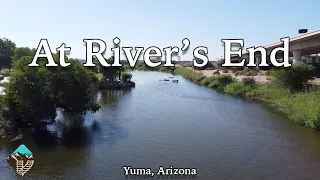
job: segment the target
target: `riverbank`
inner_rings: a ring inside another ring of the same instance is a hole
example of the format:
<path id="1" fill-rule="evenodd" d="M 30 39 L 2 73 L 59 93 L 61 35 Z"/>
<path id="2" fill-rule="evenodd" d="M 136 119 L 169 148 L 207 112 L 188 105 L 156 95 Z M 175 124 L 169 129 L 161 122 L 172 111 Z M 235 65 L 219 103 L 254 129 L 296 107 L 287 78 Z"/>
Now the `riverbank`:
<path id="1" fill-rule="evenodd" d="M 168 68 L 163 67 L 155 68 L 151 70 L 177 74 L 197 84 L 226 93 L 231 95 L 248 99 L 255 100 L 269 104 L 274 109 L 300 125 L 312 128 L 318 130 L 320 129 L 320 91 L 318 87 L 314 86 L 309 89 L 309 91 L 292 94 L 290 93 L 289 89 L 279 87 L 271 83 L 259 84 L 252 80 L 252 78 L 243 78 L 242 81 L 236 81 L 231 75 L 206 76 L 189 68 L 181 67 Z M 141 71 L 143 68 L 139 68 Z"/>

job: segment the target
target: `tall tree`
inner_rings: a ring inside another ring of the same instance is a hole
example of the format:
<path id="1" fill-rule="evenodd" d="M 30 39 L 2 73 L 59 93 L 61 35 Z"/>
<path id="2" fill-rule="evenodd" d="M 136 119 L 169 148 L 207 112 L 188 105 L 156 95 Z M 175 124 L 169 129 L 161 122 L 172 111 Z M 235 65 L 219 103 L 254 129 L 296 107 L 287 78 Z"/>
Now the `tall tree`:
<path id="1" fill-rule="evenodd" d="M 16 47 L 14 50 L 13 56 L 12 57 L 13 61 L 19 60 L 21 57 L 28 56 L 34 56 L 36 52 L 36 49 L 31 49 L 27 47 Z"/>
<path id="2" fill-rule="evenodd" d="M 14 50 L 16 46 L 15 43 L 10 40 L 6 38 L 1 39 L 0 37 L 0 69 L 3 68 L 10 68 L 12 64 L 12 57 L 14 53 Z"/>

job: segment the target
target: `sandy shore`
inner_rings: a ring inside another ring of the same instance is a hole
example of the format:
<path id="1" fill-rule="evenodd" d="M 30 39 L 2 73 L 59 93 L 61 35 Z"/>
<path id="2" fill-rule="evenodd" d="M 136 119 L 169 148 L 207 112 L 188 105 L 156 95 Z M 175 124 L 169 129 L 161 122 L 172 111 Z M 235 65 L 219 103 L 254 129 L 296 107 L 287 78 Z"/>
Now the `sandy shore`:
<path id="1" fill-rule="evenodd" d="M 260 71 L 258 75 L 254 76 L 249 76 L 250 77 L 254 78 L 258 83 L 265 83 L 270 81 L 267 75 L 265 75 L 267 71 Z M 195 70 L 196 72 L 201 73 L 205 76 L 209 77 L 212 76 L 216 76 L 213 73 L 218 70 Z M 249 77 L 247 76 L 241 76 L 243 75 L 234 76 L 236 75 L 229 70 L 228 73 L 223 73 L 220 69 L 219 73 L 222 74 L 228 74 L 230 75 L 239 81 L 240 81 L 245 77 Z M 315 78 L 310 82 L 314 84 L 320 85 L 320 78 Z M 189 67 L 187 68 L 191 69 L 193 68 Z"/>
<path id="2" fill-rule="evenodd" d="M 249 76 L 255 79 L 258 83 L 264 83 L 269 81 L 267 77 L 269 76 L 264 75 L 265 73 L 265 71 L 260 71 L 259 73 L 261 74 L 254 76 Z M 201 73 L 205 76 L 210 77 L 210 76 L 214 76 L 214 74 L 213 73 L 218 70 L 194 70 L 197 72 Z M 246 76 L 241 76 L 243 75 L 235 76 L 235 74 L 230 71 L 227 73 L 223 73 L 220 71 L 219 70 L 220 74 L 228 74 L 230 75 L 236 79 L 240 81 L 245 77 L 248 77 Z M 192 69 L 191 67 L 190 69 Z"/>

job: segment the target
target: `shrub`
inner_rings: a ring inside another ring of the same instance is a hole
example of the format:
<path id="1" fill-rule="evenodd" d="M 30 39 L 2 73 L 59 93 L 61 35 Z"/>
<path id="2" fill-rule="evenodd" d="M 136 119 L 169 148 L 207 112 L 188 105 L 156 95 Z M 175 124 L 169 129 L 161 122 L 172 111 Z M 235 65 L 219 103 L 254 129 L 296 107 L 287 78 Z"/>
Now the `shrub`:
<path id="1" fill-rule="evenodd" d="M 223 73 L 228 73 L 228 70 L 227 69 L 223 69 L 222 72 Z"/>
<path id="2" fill-rule="evenodd" d="M 241 75 L 241 71 L 236 71 L 235 74 L 235 76 L 237 76 Z"/>
<path id="3" fill-rule="evenodd" d="M 245 69 L 242 71 L 242 75 L 247 76 L 253 76 L 258 75 L 258 71 L 257 71 L 253 69 Z"/>
<path id="4" fill-rule="evenodd" d="M 210 76 L 212 77 L 206 77 L 199 83 L 202 85 L 208 86 L 210 83 L 216 80 L 216 77 Z"/>
<path id="5" fill-rule="evenodd" d="M 233 79 L 231 75 L 220 75 L 216 77 L 216 79 L 218 82 L 220 87 L 223 87 L 233 82 Z"/>
<path id="6" fill-rule="evenodd" d="M 96 78 L 97 78 L 99 82 L 103 81 L 104 77 L 103 74 L 99 73 L 96 74 Z"/>
<path id="7" fill-rule="evenodd" d="M 238 71 L 242 71 L 243 69 L 243 67 L 234 67 L 230 68 L 230 69 L 232 73 L 236 73 Z"/>
<path id="8" fill-rule="evenodd" d="M 256 80 L 253 78 L 249 77 L 245 77 L 242 79 L 242 83 L 247 86 L 256 86 L 257 84 Z"/>
<path id="9" fill-rule="evenodd" d="M 216 80 L 215 80 L 211 82 L 210 83 L 208 86 L 210 88 L 214 89 L 219 87 L 220 85 L 218 81 Z"/>
<path id="10" fill-rule="evenodd" d="M 230 68 L 230 69 L 232 73 L 236 73 L 237 71 L 241 71 L 242 70 L 242 66 L 241 69 L 238 67 L 234 67 Z"/>
<path id="11" fill-rule="evenodd" d="M 275 82 L 280 85 L 280 86 L 289 88 L 290 92 L 292 93 L 296 92 L 301 91 L 306 87 L 308 80 L 312 79 L 315 69 L 313 65 L 309 65 L 302 62 L 297 62 L 290 67 L 288 68 L 283 68 L 275 69 L 272 73 L 272 74 L 275 78 Z"/>
<path id="12" fill-rule="evenodd" d="M 132 74 L 125 72 L 121 72 L 121 77 L 124 82 L 127 82 L 131 81 L 132 75 Z"/>
<path id="13" fill-rule="evenodd" d="M 214 75 L 220 75 L 220 72 L 218 70 L 212 73 Z"/>
<path id="14" fill-rule="evenodd" d="M 232 83 L 226 86 L 224 89 L 225 92 L 230 94 L 233 95 L 239 96 L 243 96 L 252 89 L 251 86 L 248 86 L 241 82 L 235 82 L 233 83 Z"/>

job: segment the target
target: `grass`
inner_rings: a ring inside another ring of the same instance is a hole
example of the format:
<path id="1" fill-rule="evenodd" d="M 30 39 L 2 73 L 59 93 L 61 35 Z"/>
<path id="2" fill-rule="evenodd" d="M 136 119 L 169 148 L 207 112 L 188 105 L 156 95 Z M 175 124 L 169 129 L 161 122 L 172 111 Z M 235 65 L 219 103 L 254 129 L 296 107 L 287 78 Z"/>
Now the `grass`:
<path id="1" fill-rule="evenodd" d="M 245 96 L 246 94 L 247 93 L 251 91 L 252 89 L 252 87 L 244 84 L 245 83 L 239 82 L 235 82 L 233 83 L 232 83 L 228 85 L 224 88 L 224 92 L 225 92 L 232 95 L 237 96 Z"/>
<path id="2" fill-rule="evenodd" d="M 286 115 L 290 119 L 301 125 L 319 130 L 320 128 L 320 91 L 318 90 L 315 91 L 311 90 L 307 92 L 300 92 L 292 95 L 288 89 L 279 87 L 274 85 L 259 85 L 245 96 L 249 98 L 261 100 L 269 103 L 273 105 L 276 109 L 278 111 Z"/>
<path id="3" fill-rule="evenodd" d="M 276 103 L 280 105 L 281 109 L 281 111 L 285 113 L 289 118 L 293 120 L 297 123 L 304 126 L 310 127 L 316 129 L 320 129 L 320 93 L 318 92 L 310 92 L 306 93 L 300 93 L 296 94 L 293 96 L 285 98 L 276 99 Z"/>

